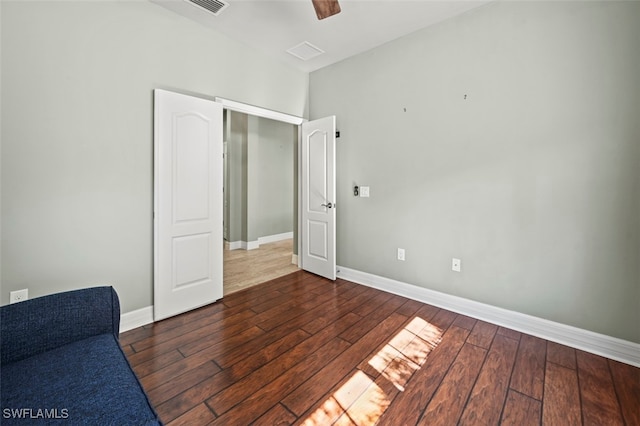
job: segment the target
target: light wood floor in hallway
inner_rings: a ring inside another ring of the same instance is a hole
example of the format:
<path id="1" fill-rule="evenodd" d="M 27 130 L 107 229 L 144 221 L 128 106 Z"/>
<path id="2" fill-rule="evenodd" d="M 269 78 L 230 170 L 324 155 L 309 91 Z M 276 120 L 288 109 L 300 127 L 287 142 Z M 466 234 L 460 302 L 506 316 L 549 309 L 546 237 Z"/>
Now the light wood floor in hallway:
<path id="1" fill-rule="evenodd" d="M 292 263 L 293 245 L 293 239 L 288 239 L 280 241 L 261 245 L 258 249 L 250 250 L 224 250 L 224 295 L 230 294 L 249 287 L 298 271 L 298 267 Z"/>

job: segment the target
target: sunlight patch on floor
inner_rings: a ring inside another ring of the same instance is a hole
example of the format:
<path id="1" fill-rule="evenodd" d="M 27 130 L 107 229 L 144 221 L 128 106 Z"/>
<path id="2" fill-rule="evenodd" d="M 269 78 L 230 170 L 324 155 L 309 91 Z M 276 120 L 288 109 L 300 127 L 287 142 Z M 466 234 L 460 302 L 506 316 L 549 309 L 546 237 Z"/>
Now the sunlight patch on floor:
<path id="1" fill-rule="evenodd" d="M 362 426 L 375 424 L 391 403 L 390 396 L 382 388 L 390 383 L 397 391 L 403 392 L 406 384 L 416 371 L 420 369 L 429 354 L 441 342 L 442 330 L 419 317 L 415 318 L 382 347 L 363 367 L 366 371 L 359 369 L 302 423 L 307 426 L 314 426 L 336 424 L 355 425 Z"/>

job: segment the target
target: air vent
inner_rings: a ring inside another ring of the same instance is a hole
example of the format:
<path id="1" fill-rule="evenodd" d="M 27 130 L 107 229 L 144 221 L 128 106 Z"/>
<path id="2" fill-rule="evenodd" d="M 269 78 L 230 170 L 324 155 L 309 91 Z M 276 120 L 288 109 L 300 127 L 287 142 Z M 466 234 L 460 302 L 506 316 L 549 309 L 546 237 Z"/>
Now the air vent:
<path id="1" fill-rule="evenodd" d="M 218 16 L 229 4 L 223 1 L 219 0 L 184 0 L 216 16 Z"/>
<path id="2" fill-rule="evenodd" d="M 304 61 L 309 60 L 326 52 L 315 46 L 310 43 L 306 41 L 287 50 L 287 54 L 288 53 Z"/>

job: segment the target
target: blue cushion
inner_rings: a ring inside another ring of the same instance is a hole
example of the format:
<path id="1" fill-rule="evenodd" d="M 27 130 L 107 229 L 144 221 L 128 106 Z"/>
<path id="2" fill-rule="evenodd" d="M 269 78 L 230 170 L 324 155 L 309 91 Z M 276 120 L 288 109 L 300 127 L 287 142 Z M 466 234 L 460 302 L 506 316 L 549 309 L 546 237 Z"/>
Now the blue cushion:
<path id="1" fill-rule="evenodd" d="M 117 336 L 119 332 L 120 309 L 117 294 L 111 287 L 95 287 L 49 295 L 1 307 L 0 313 L 2 332 L 1 353 L 0 351 L 2 365 L 22 359 L 95 335 L 109 333 Z"/>
<path id="2" fill-rule="evenodd" d="M 114 335 L 109 333 L 94 336 L 65 345 L 31 357 L 3 365 L 1 375 L 2 425 L 24 424 L 143 425 L 160 424 L 142 388 L 130 367 Z M 16 419 L 16 410 L 27 415 L 28 419 Z M 33 420 L 39 416 L 58 417 Z"/>

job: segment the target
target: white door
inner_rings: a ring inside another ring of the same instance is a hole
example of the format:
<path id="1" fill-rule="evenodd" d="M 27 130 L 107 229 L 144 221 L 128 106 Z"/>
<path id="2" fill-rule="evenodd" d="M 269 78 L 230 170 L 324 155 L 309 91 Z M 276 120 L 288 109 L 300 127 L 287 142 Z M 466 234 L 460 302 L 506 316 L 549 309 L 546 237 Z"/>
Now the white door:
<path id="1" fill-rule="evenodd" d="M 336 232 L 335 228 L 336 214 L 335 165 L 335 145 L 336 123 L 335 116 L 332 116 L 308 122 L 302 124 L 301 168 L 302 174 L 302 268 L 310 272 L 323 276 L 332 280 L 336 280 Z"/>
<path id="2" fill-rule="evenodd" d="M 223 296 L 223 239 L 222 230 L 223 222 L 222 193 L 223 179 L 222 106 L 212 101 L 155 89 L 154 147 L 154 321 L 162 319 L 214 302 Z"/>

